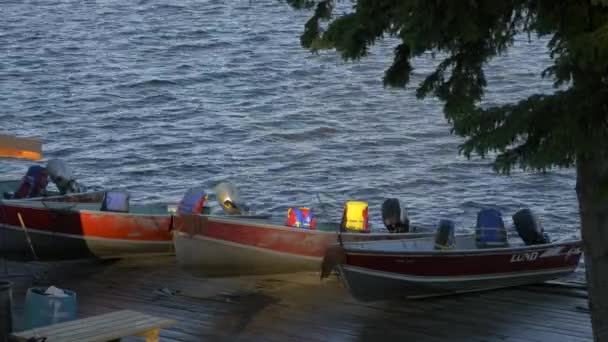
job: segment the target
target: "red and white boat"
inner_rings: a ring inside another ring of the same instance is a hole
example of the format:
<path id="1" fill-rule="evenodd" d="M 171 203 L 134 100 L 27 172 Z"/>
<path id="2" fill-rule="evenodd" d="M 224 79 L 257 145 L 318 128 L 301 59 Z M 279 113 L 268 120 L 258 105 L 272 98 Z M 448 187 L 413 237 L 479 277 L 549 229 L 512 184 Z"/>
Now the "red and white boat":
<path id="1" fill-rule="evenodd" d="M 87 258 L 114 258 L 156 255 L 173 255 L 171 230 L 172 226 L 172 217 L 166 205 L 130 205 L 128 212 L 101 211 L 106 192 L 89 192 L 76 194 L 15 200 L 0 200 L 0 253 L 2 257 L 15 260 L 63 260 Z"/>
<path id="2" fill-rule="evenodd" d="M 361 242 L 332 246 L 331 260 L 326 260 L 328 268 L 324 273 L 337 264 L 341 279 L 354 297 L 360 300 L 376 300 L 397 297 L 423 297 L 492 289 L 546 281 L 564 276 L 575 271 L 581 257 L 582 245 L 580 240 L 567 241 L 534 245 L 513 245 L 497 248 L 477 248 L 474 234 L 455 236 L 455 248 L 450 250 L 436 250 L 434 238 L 390 241 Z"/>
<path id="3" fill-rule="evenodd" d="M 339 224 L 331 225 L 318 223 L 315 230 L 290 227 L 273 222 L 268 219 L 261 219 L 238 217 L 210 216 L 187 214 L 180 214 L 174 217 L 174 243 L 177 260 L 180 266 L 194 273 L 206 276 L 226 276 L 289 273 L 303 271 L 319 271 L 328 247 L 338 241 L 339 235 L 344 242 L 411 238 L 429 236 L 430 233 L 339 233 Z"/>
<path id="4" fill-rule="evenodd" d="M 58 196 L 58 193 L 44 192 L 41 197 L 18 199 L 10 199 L 20 186 L 20 181 L 0 181 L 0 257 L 22 260 L 59 260 L 95 257 L 104 258 L 173 253 L 171 235 L 172 217 L 165 206 L 130 206 L 128 212 L 120 212 L 108 211 L 104 206 L 107 192 L 89 192 Z M 0 157 L 19 158 L 38 160 L 42 159 L 42 143 L 36 139 L 18 137 L 0 134 Z"/>
<path id="5" fill-rule="evenodd" d="M 47 202 L 68 202 L 91 203 L 101 203 L 105 195 L 105 191 L 85 192 L 62 195 L 57 191 L 45 191 L 42 196 L 25 198 L 19 200 L 25 200 L 34 201 L 43 200 Z M 0 180 L 0 200 L 8 200 L 7 195 L 12 194 L 18 189 L 22 181 L 20 180 Z"/>

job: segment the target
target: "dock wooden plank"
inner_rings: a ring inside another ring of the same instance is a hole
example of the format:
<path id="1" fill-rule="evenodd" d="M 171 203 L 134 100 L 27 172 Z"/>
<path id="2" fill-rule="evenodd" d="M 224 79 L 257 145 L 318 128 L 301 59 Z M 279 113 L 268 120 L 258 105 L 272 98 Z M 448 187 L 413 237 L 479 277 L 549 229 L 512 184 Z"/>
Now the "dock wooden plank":
<path id="1" fill-rule="evenodd" d="M 102 316 L 103 317 L 90 317 L 56 324 L 53 328 L 49 327 L 42 327 L 19 332 L 19 335 L 40 334 L 46 334 L 52 331 L 58 333 L 64 331 L 70 331 L 79 327 L 87 326 L 87 324 L 90 324 L 96 321 L 106 320 L 119 321 L 123 319 L 127 318 L 132 314 L 132 310 L 124 310 L 114 314 L 110 313 Z"/>
<path id="2" fill-rule="evenodd" d="M 425 341 L 526 342 L 557 341 L 580 342 L 592 341 L 589 314 L 575 307 L 587 305 L 580 286 L 572 286 L 572 292 L 565 287 L 543 291 L 541 286 L 519 288 L 413 301 L 399 300 L 387 302 L 356 302 L 336 279 L 320 281 L 317 274 L 284 275 L 233 279 L 210 279 L 194 277 L 180 270 L 172 258 L 162 262 L 152 259 L 139 264 L 133 261 L 84 266 L 70 269 L 56 268 L 49 275 L 49 280 L 56 286 L 77 291 L 79 300 L 79 315 L 95 315 L 123 309 L 142 311 L 154 316 L 171 317 L 178 324 L 161 330 L 159 334 L 162 341 L 191 342 L 204 340 L 223 341 L 351 341 L 385 339 Z M 80 337 L 87 337 L 82 329 Z M 158 290 L 163 288 L 170 289 L 164 292 Z"/>
<path id="3" fill-rule="evenodd" d="M 68 340 L 85 340 L 88 338 L 100 336 L 105 333 L 120 334 L 119 337 L 130 336 L 142 331 L 142 329 L 146 330 L 155 327 L 159 327 L 163 328 L 175 324 L 173 322 L 162 319 L 141 318 L 141 319 L 132 318 L 121 322 L 105 322 L 101 324 L 95 324 L 93 329 L 91 326 L 83 326 L 71 331 L 64 331 L 57 334 L 53 333 L 52 336 L 60 341 L 61 339 Z"/>
<path id="4" fill-rule="evenodd" d="M 15 333 L 13 335 L 15 338 L 26 341 L 33 337 L 44 337 L 48 341 L 107 341 L 127 336 L 138 335 L 144 334 L 148 340 L 153 341 L 158 335 L 160 329 L 174 325 L 176 323 L 174 320 L 157 317 L 130 310 L 123 310 L 96 316 L 75 320 Z"/>

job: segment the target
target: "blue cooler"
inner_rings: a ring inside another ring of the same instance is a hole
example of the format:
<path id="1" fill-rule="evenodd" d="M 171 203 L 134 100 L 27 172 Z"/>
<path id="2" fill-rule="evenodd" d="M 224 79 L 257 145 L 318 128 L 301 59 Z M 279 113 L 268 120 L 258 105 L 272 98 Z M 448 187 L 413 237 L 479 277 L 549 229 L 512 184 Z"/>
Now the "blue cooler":
<path id="1" fill-rule="evenodd" d="M 66 296 L 64 297 L 44 294 L 47 288 L 37 287 L 28 289 L 25 302 L 25 307 L 24 324 L 23 329 L 26 330 L 62 322 L 76 319 L 77 313 L 77 308 L 76 293 L 69 290 L 63 290 Z"/>

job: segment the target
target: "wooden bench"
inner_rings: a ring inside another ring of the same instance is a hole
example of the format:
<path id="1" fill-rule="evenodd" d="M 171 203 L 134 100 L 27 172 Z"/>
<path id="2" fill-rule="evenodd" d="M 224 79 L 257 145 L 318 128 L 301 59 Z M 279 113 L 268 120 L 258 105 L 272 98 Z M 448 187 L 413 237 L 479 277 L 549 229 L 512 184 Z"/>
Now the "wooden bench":
<path id="1" fill-rule="evenodd" d="M 146 342 L 158 342 L 160 329 L 168 327 L 176 324 L 175 320 L 156 317 L 131 310 L 123 310 L 115 312 L 56 324 L 15 333 L 12 334 L 12 338 L 16 341 L 27 341 L 33 338 L 38 338 L 47 342 L 60 341 L 64 342 L 73 341 L 97 341 L 101 342 L 112 341 L 117 341 L 124 337 L 131 336 L 141 336 L 145 338 Z"/>

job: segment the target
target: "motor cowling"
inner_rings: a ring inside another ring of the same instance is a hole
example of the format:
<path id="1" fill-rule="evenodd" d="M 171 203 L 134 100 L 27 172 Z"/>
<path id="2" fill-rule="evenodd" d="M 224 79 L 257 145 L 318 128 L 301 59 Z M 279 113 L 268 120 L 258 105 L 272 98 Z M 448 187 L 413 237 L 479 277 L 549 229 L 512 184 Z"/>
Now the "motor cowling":
<path id="1" fill-rule="evenodd" d="M 24 176 L 20 185 L 16 192 L 14 193 L 13 198 L 17 199 L 37 197 L 42 195 L 45 190 L 48 183 L 48 173 L 46 169 L 38 165 L 35 165 L 28 168 L 26 175 Z"/>
<path id="2" fill-rule="evenodd" d="M 60 192 L 63 195 L 70 193 L 79 193 L 84 191 L 83 187 L 74 179 L 71 169 L 68 166 L 63 160 L 57 159 L 52 159 L 47 162 L 47 168 L 49 176 Z"/>
<path id="3" fill-rule="evenodd" d="M 518 211 L 513 215 L 513 222 L 516 230 L 521 239 L 523 240 L 526 245 L 544 244 L 550 242 L 549 236 L 545 233 L 541 223 L 536 216 L 531 210 L 526 208 Z"/>
<path id="4" fill-rule="evenodd" d="M 231 183 L 227 182 L 221 182 L 214 187 L 217 202 L 226 214 L 231 215 L 241 215 L 245 214 L 250 211 L 248 206 L 244 204 L 243 200 L 241 199 L 240 192 L 236 186 Z"/>
<path id="5" fill-rule="evenodd" d="M 394 233 L 409 232 L 409 219 L 405 210 L 402 211 L 399 200 L 395 198 L 389 198 L 383 202 L 381 210 L 383 222 L 385 226 L 389 232 Z"/>
<path id="6" fill-rule="evenodd" d="M 455 236 L 455 225 L 453 221 L 445 219 L 441 219 L 439 223 L 435 236 L 435 249 L 453 249 L 456 243 Z"/>

